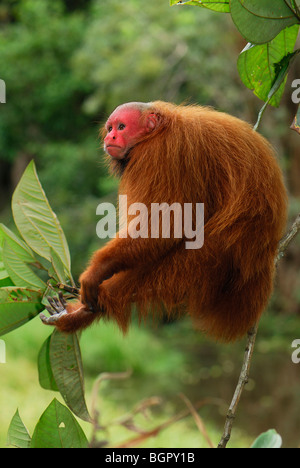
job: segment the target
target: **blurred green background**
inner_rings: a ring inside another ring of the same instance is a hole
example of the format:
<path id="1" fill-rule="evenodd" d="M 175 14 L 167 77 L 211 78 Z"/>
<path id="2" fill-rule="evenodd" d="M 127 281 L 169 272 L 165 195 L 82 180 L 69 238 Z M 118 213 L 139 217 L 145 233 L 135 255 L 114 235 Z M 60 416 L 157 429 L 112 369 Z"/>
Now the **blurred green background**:
<path id="1" fill-rule="evenodd" d="M 241 83 L 236 68 L 237 57 L 245 44 L 228 16 L 193 7 L 169 7 L 168 0 L 106 0 L 1 0 L 0 5 L 0 76 L 7 84 L 6 105 L 0 105 L 0 200 L 1 222 L 11 227 L 10 198 L 29 160 L 35 159 L 40 179 L 52 207 L 59 217 L 70 246 L 74 277 L 78 278 L 93 251 L 102 245 L 96 235 L 96 207 L 102 200 L 116 200 L 118 182 L 108 176 L 97 131 L 115 106 L 123 102 L 161 100 L 209 105 L 254 123 L 262 103 Z M 99 373 L 132 370 L 132 376 L 127 380 L 105 382 L 101 387 L 99 407 L 103 424 L 128 412 L 140 401 L 154 395 L 162 397 L 162 403 L 153 409 L 150 421 L 142 418 L 139 422 L 143 427 L 152 428 L 186 408 L 178 393 L 183 393 L 194 403 L 210 398 L 200 412 L 212 441 L 217 444 L 223 429 L 224 417 L 237 381 L 245 345 L 244 341 L 231 345 L 216 344 L 192 329 L 189 319 L 171 323 L 146 324 L 139 328 L 135 322 L 128 336 L 123 337 L 114 325 L 101 323 L 82 335 L 81 344 L 87 384 L 87 401 L 89 405 L 92 384 Z M 262 318 L 251 371 L 251 378 L 241 401 L 230 446 L 248 446 L 259 433 L 273 427 L 282 435 L 285 447 L 297 447 L 300 442 L 300 366 L 291 362 L 292 340 L 300 338 L 300 241 L 299 237 L 289 248 L 279 267 L 275 291 L 268 310 Z M 5 447 L 8 425 L 17 408 L 30 432 L 54 395 L 39 388 L 36 362 L 38 350 L 50 331 L 37 319 L 5 337 L 7 364 L 0 364 L 0 446 Z M 265 114 L 261 131 L 275 145 L 285 176 L 290 198 L 290 220 L 300 211 L 300 165 L 299 136 L 288 129 L 296 110 L 291 98 L 291 81 L 300 76 L 300 70 L 295 67 L 291 72 L 280 109 L 269 108 Z M 206 447 L 205 441 L 190 416 L 146 442 L 148 447 Z M 127 430 L 114 427 L 102 436 L 115 444 L 135 435 Z M 86 434 L 90 435 L 90 428 L 85 425 Z"/>

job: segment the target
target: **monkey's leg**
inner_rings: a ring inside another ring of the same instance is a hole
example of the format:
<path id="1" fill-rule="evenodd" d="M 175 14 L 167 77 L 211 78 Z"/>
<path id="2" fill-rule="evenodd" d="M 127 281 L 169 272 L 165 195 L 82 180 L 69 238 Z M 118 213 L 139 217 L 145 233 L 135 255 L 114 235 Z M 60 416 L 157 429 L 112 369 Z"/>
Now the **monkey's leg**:
<path id="1" fill-rule="evenodd" d="M 171 314 L 177 309 L 177 313 L 183 304 L 186 294 L 186 287 L 180 284 L 181 276 L 185 276 L 181 268 L 178 272 L 178 258 L 174 256 L 170 256 L 155 264 L 148 264 L 142 268 L 137 268 L 128 270 L 121 272 L 104 281 L 99 288 L 98 304 L 103 307 L 104 313 L 103 317 L 109 320 L 114 320 L 125 333 L 128 329 L 131 319 L 131 314 L 132 306 L 136 305 L 140 318 L 145 317 L 150 313 L 155 313 L 165 310 Z"/>

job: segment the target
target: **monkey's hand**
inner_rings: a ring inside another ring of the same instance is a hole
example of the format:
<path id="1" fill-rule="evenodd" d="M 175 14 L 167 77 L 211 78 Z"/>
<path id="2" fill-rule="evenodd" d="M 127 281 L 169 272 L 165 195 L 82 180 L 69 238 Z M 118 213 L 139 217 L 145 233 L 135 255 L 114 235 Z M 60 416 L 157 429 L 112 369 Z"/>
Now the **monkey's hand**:
<path id="1" fill-rule="evenodd" d="M 78 301 L 74 303 L 67 304 L 63 297 L 62 293 L 59 293 L 59 298 L 48 298 L 49 304 L 46 308 L 50 315 L 48 318 L 43 314 L 39 314 L 43 324 L 55 326 L 59 331 L 67 333 L 74 333 L 81 329 L 83 329 L 90 325 L 97 317 L 100 317 L 99 314 L 94 314 L 92 310 L 85 305 Z"/>
<path id="2" fill-rule="evenodd" d="M 44 324 L 49 325 L 53 325 L 55 326 L 62 317 L 68 314 L 67 310 L 67 304 L 63 297 L 63 295 L 60 291 L 58 299 L 57 297 L 52 298 L 50 297 L 47 298 L 50 305 L 45 307 L 48 312 L 49 312 L 50 316 L 48 317 L 41 313 L 40 318 Z"/>

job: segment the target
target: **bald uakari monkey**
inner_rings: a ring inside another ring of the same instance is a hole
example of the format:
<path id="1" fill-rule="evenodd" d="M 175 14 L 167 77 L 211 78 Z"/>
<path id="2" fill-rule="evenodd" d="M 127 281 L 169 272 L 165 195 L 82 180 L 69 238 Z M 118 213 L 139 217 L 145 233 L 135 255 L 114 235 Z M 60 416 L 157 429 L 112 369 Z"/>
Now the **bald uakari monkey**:
<path id="1" fill-rule="evenodd" d="M 121 177 L 119 193 L 127 196 L 129 205 L 138 202 L 150 209 L 152 203 L 204 204 L 204 245 L 198 249 L 186 249 L 184 233 L 181 237 L 133 238 L 119 234 L 93 255 L 88 267 L 81 276 L 80 302 L 66 304 L 63 299 L 52 300 L 49 317 L 41 316 L 44 323 L 55 326 L 63 332 L 75 332 L 102 318 L 114 320 L 125 333 L 131 322 L 132 305 L 136 306 L 140 318 L 163 311 L 171 317 L 188 313 L 197 327 L 216 339 L 230 341 L 241 337 L 256 323 L 267 304 L 272 291 L 277 247 L 285 228 L 287 198 L 282 175 L 270 144 L 247 123 L 232 116 L 204 107 L 194 105 L 182 106 L 158 101 L 150 103 L 125 103 L 113 111 L 102 130 L 105 149 L 112 173 Z"/>

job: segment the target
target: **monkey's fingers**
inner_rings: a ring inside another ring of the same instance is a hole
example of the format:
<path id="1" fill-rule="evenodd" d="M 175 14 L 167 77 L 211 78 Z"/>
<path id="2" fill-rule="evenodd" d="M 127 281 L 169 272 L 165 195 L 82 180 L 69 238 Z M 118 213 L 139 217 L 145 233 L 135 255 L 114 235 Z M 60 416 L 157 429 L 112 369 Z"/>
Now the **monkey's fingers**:
<path id="1" fill-rule="evenodd" d="M 59 313 L 65 310 L 67 305 L 67 303 L 64 299 L 62 293 L 59 293 L 59 297 L 47 297 L 47 299 L 49 303 L 52 310 L 51 310 L 46 307 L 47 309 L 51 314 L 52 315 L 55 313 Z"/>
<path id="2" fill-rule="evenodd" d="M 67 304 L 66 300 L 65 300 L 62 292 L 61 291 L 57 294 L 59 295 L 59 300 L 61 305 L 65 308 L 66 308 Z"/>
<path id="3" fill-rule="evenodd" d="M 63 297 L 62 293 L 59 293 L 59 298 L 55 297 L 51 298 L 52 297 L 48 297 L 47 299 L 49 303 L 49 306 L 45 306 L 46 310 L 50 313 L 50 317 L 45 316 L 42 312 L 40 315 L 40 317 L 43 323 L 49 325 L 54 325 L 59 321 L 61 317 L 67 314 L 66 306 L 67 304 Z"/>
<path id="4" fill-rule="evenodd" d="M 63 312 L 58 313 L 54 313 L 54 314 L 49 316 L 49 317 L 46 316 L 42 313 L 39 315 L 42 322 L 46 325 L 56 325 L 59 320 L 64 316 L 68 314 L 66 310 L 61 311 Z M 53 313 L 54 312 L 49 309 L 51 308 L 46 307 L 49 313 Z"/>

